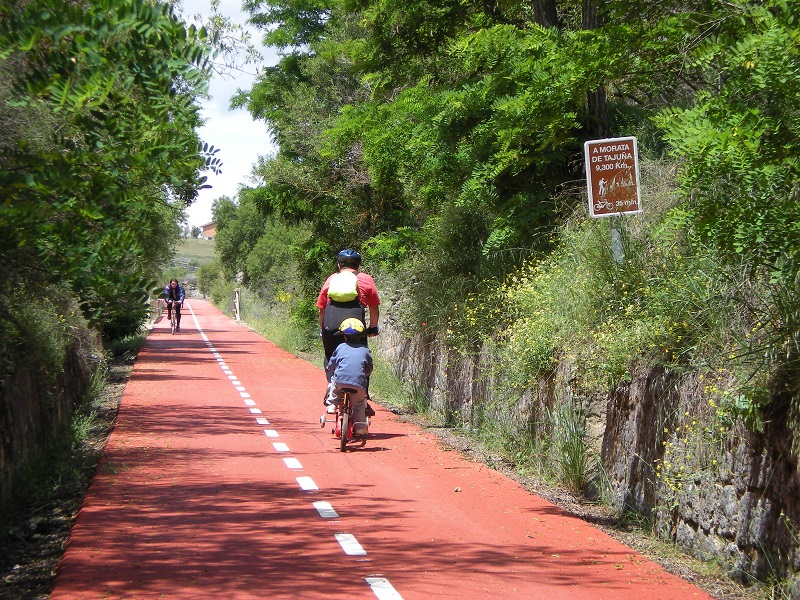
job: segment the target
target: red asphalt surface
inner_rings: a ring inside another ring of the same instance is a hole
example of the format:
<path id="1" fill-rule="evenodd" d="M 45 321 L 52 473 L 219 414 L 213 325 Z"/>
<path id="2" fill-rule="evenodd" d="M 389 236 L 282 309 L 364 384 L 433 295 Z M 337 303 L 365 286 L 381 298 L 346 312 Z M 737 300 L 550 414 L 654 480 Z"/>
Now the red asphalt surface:
<path id="1" fill-rule="evenodd" d="M 367 446 L 341 454 L 329 427 L 319 428 L 325 378 L 321 369 L 288 353 L 224 315 L 209 303 L 192 299 L 184 310 L 181 333 L 172 336 L 165 318 L 156 325 L 140 352 L 100 465 L 72 531 L 51 600 L 78 598 L 279 599 L 355 598 L 387 600 L 519 598 L 542 600 L 577 599 L 699 599 L 710 597 L 590 525 L 526 491 L 509 478 L 440 447 L 435 436 L 402 421 L 373 402 L 376 412 Z M 333 512 L 315 508 L 316 502 L 328 502 Z M 350 534 L 350 541 L 338 542 L 338 534 Z"/>

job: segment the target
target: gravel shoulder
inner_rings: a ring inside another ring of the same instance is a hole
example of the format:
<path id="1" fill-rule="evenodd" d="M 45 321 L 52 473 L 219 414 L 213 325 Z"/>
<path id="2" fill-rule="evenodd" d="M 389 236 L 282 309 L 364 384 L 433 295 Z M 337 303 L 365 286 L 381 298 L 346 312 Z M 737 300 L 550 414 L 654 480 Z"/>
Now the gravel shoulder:
<path id="1" fill-rule="evenodd" d="M 744 587 L 728 577 L 720 565 L 701 561 L 682 552 L 674 545 L 658 539 L 635 522 L 623 520 L 609 507 L 586 499 L 565 489 L 550 484 L 536 477 L 521 475 L 511 462 L 504 457 L 492 452 L 473 438 L 450 428 L 440 427 L 426 419 L 424 415 L 411 414 L 394 410 L 405 420 L 412 422 L 436 435 L 443 447 L 457 451 L 470 460 L 486 465 L 519 483 L 523 488 L 597 527 L 615 539 L 662 566 L 666 571 L 694 584 L 718 600 L 759 600 L 773 597 L 769 590 Z"/>

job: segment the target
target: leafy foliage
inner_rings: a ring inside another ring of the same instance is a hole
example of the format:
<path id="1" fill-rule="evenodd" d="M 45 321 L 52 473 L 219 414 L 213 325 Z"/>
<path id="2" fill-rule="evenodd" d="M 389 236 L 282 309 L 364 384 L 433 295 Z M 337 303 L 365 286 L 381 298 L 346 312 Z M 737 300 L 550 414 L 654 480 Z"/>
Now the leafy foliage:
<path id="1" fill-rule="evenodd" d="M 49 0 L 21 4 L 0 4 L 0 70 L 2 78 L 0 118 L 7 127 L 0 148 L 0 187 L 5 191 L 0 210 L 0 271 L 7 280 L 14 274 L 69 284 L 91 325 L 101 327 L 108 336 L 127 335 L 137 329 L 145 310 L 144 301 L 157 267 L 177 230 L 174 224 L 205 181 L 200 171 L 220 168 L 215 149 L 200 142 L 194 130 L 200 123 L 195 100 L 205 84 L 209 45 L 204 31 L 183 25 L 166 5 L 124 0 L 77 5 Z"/>
<path id="2" fill-rule="evenodd" d="M 706 75 L 709 85 L 698 93 L 689 107 L 666 110 L 659 119 L 676 156 L 681 156 L 685 164 L 682 181 L 694 227 L 703 240 L 714 245 L 734 260 L 744 257 L 752 266 L 765 265 L 779 277 L 780 272 L 793 280 L 800 237 L 797 197 L 798 161 L 800 133 L 797 108 L 800 97 L 800 48 L 796 20 L 800 5 L 793 2 L 770 2 L 759 5 L 736 1 L 727 7 L 719 35 L 705 40 L 692 55 L 695 67 Z"/>
<path id="3" fill-rule="evenodd" d="M 396 231 L 412 228 L 420 235 L 400 237 L 414 244 L 403 252 L 412 257 L 423 251 L 445 257 L 456 247 L 459 260 L 434 266 L 421 260 L 418 276 L 453 279 L 456 289 L 470 289 L 491 272 L 502 276 L 522 256 L 548 249 L 547 232 L 555 225 L 558 212 L 550 197 L 575 179 L 581 169 L 574 159 L 579 155 L 588 116 L 584 107 L 587 93 L 626 69 L 628 54 L 581 30 L 546 30 L 528 21 L 522 4 L 513 2 L 492 10 L 480 2 L 415 3 L 385 1 L 334 3 L 324 7 L 295 2 L 272 3 L 266 11 L 259 2 L 249 5 L 252 22 L 266 30 L 266 41 L 288 50 L 278 65 L 263 72 L 251 91 L 238 95 L 233 106 L 246 106 L 255 117 L 268 121 L 280 150 L 276 156 L 262 161 L 257 171 L 264 181 L 262 210 L 283 219 L 308 219 L 315 233 L 304 250 L 304 271 L 308 282 L 320 278 L 331 255 L 341 247 L 369 245 L 371 236 L 390 236 Z"/>
<path id="4" fill-rule="evenodd" d="M 279 303 L 296 302 L 301 295 L 296 273 L 298 246 L 306 236 L 304 227 L 284 224 L 273 217 L 265 217 L 259 207 L 261 198 L 251 190 L 240 190 L 238 204 L 227 198 L 218 199 L 214 204 L 213 213 L 218 230 L 215 242 L 222 278 L 228 281 L 236 280 L 256 292 L 269 303 Z M 208 290 L 212 286 L 201 283 L 201 289 Z M 205 274 L 206 279 L 214 278 Z"/>

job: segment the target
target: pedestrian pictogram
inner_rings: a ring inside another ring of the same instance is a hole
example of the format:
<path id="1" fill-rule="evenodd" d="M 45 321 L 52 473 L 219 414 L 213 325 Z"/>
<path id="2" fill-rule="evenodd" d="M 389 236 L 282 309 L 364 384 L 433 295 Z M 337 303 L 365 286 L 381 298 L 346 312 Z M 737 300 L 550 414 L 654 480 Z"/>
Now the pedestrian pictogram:
<path id="1" fill-rule="evenodd" d="M 639 169 L 636 137 L 617 138 L 587 141 L 584 145 L 590 215 L 595 218 L 614 216 L 622 214 L 637 214 L 642 212 L 639 183 Z"/>

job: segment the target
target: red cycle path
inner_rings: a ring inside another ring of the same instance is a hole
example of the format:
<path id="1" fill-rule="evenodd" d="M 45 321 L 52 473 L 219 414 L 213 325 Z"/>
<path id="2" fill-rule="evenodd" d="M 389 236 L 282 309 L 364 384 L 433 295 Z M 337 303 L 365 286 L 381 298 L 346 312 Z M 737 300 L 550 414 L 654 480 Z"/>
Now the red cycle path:
<path id="1" fill-rule="evenodd" d="M 140 353 L 121 403 L 118 420 L 70 538 L 51 600 L 74 598 L 293 598 L 377 598 L 387 600 L 519 598 L 530 599 L 701 599 L 709 596 L 581 520 L 527 492 L 505 476 L 439 447 L 436 438 L 377 406 L 366 447 L 342 454 L 329 429 L 318 426 L 325 380 L 322 370 L 285 352 L 222 314 L 208 302 L 192 300 L 183 313 L 182 332 L 172 337 L 164 319 L 156 325 Z M 330 509 L 314 507 L 317 502 L 329 502 Z M 338 534 L 353 536 L 340 543 Z"/>

